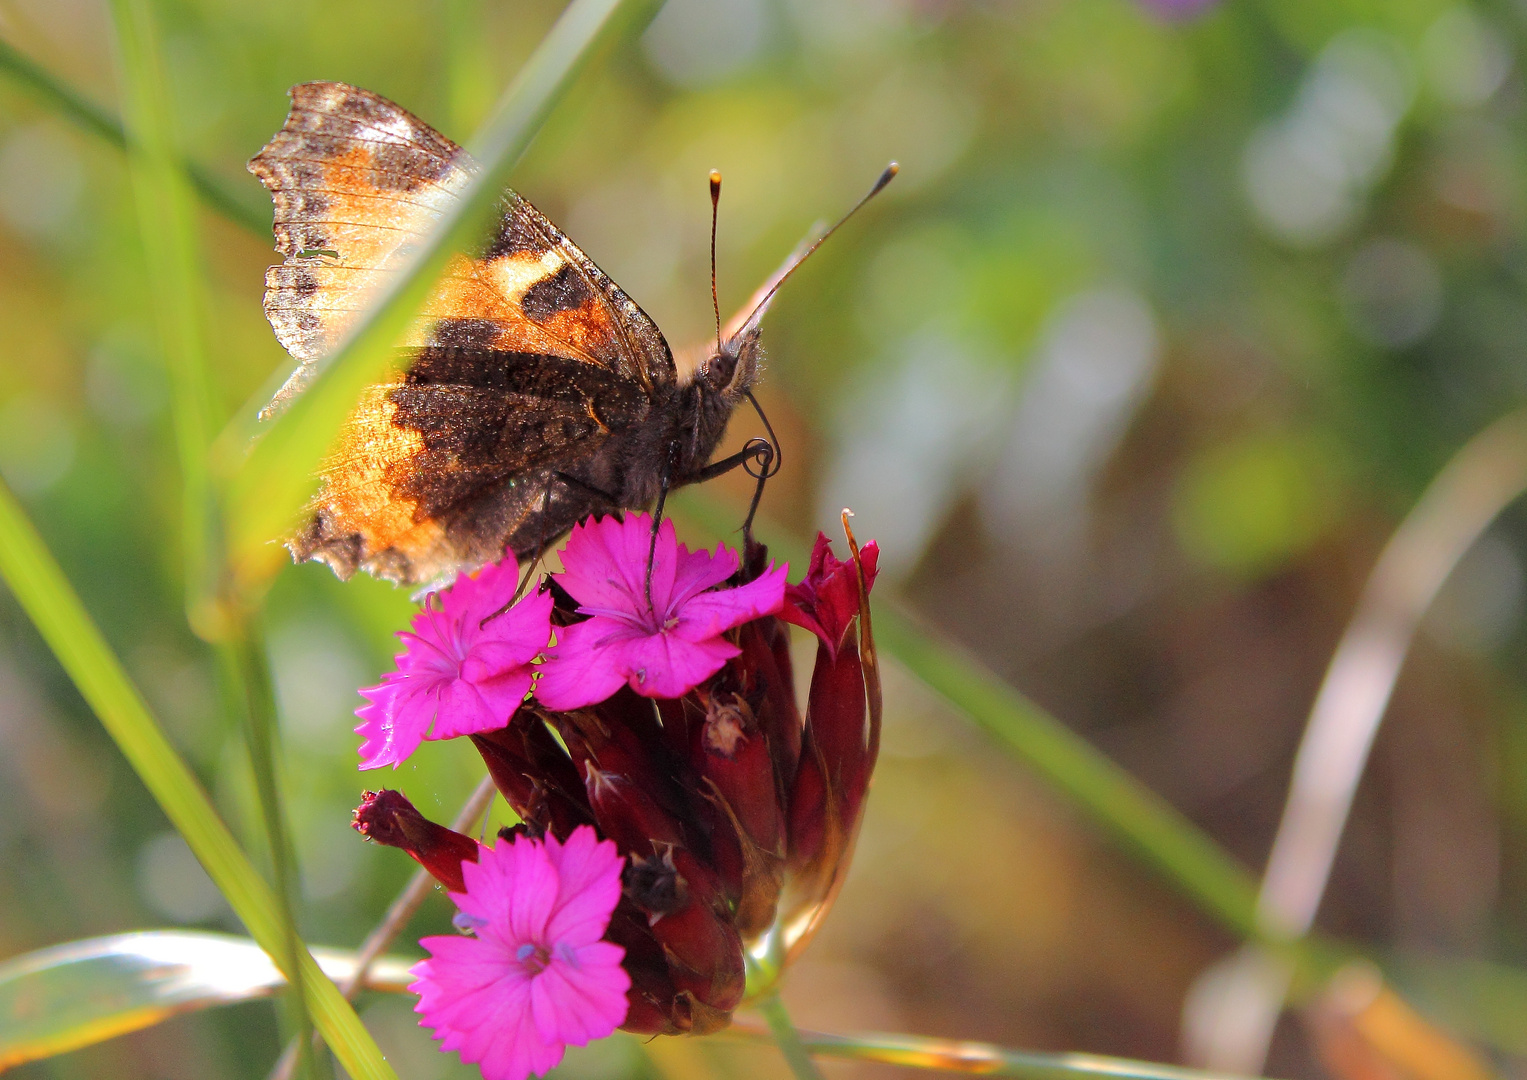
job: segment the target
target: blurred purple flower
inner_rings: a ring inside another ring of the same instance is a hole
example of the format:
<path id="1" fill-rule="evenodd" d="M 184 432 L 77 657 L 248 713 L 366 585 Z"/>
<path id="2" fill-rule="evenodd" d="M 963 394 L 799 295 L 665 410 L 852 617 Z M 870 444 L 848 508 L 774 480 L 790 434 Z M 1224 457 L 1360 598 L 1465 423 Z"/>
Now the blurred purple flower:
<path id="1" fill-rule="evenodd" d="M 610 1034 L 626 1019 L 630 978 L 621 965 L 625 949 L 602 939 L 621 894 L 622 859 L 613 843 L 599 840 L 591 827 L 580 826 L 562 843 L 549 833 L 542 841 L 521 835 L 480 850 L 478 862 L 462 862 L 465 893 L 450 893 L 460 912 L 455 922 L 473 936 L 436 935 L 420 941 L 432 956 L 411 968 L 421 1025 L 432 1030 L 444 1051 L 458 1051 L 463 1061 L 479 1065 L 485 1080 L 523 1080 L 531 1074 L 544 1074 L 561 1061 L 566 1045 L 581 1046 Z"/>
<path id="2" fill-rule="evenodd" d="M 623 685 L 649 698 L 677 698 L 710 677 L 741 650 L 720 635 L 750 620 L 778 612 L 783 602 L 787 566 L 771 567 L 755 580 L 734 589 L 715 589 L 739 569 L 736 552 L 719 545 L 714 555 L 702 549 L 692 553 L 676 540 L 672 520 L 662 521 L 652 559 L 650 604 L 646 584 L 651 537 L 651 516 L 639 513 L 618 521 L 611 516 L 575 527 L 561 556 L 566 571 L 557 579 L 590 619 L 557 630 L 558 643 L 542 667 L 536 697 L 547 709 L 566 711 L 605 701 Z"/>
<path id="3" fill-rule="evenodd" d="M 518 579 L 513 558 L 484 566 L 474 577 L 462 573 L 447 591 L 429 594 L 422 612 L 412 620 L 412 630 L 398 633 L 406 648 L 395 658 L 396 670 L 386 673 L 379 685 L 359 690 L 369 703 L 355 712 L 363 722 L 354 730 L 364 738 L 360 751 L 362 770 L 400 764 L 425 740 L 437 740 L 503 728 L 529 692 L 534 671 L 530 662 L 549 644 L 552 597 L 546 593 L 533 594 L 494 619 L 482 622 L 512 600 Z"/>

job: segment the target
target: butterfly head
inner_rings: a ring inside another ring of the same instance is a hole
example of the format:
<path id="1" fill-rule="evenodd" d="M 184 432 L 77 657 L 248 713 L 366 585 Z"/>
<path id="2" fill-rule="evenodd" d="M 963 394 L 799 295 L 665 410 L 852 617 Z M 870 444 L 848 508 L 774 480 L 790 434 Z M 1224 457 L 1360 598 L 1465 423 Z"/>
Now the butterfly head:
<path id="1" fill-rule="evenodd" d="M 762 366 L 763 352 L 760 340 L 760 329 L 756 323 L 749 323 L 742 330 L 726 339 L 704 361 L 697 373 L 697 379 L 710 391 L 730 405 L 735 405 L 756 383 Z"/>

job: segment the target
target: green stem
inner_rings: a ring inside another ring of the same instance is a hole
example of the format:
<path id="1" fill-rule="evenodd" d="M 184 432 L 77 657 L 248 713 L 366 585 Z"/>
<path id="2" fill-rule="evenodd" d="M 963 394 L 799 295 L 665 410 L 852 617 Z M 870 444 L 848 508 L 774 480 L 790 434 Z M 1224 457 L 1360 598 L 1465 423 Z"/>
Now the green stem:
<path id="1" fill-rule="evenodd" d="M 823 1080 L 799 1033 L 792 1023 L 777 991 L 759 999 L 755 1004 L 764 1017 L 775 1042 L 797 1080 Z"/>
<path id="2" fill-rule="evenodd" d="M 298 904 L 296 861 L 285 819 L 277 762 L 279 758 L 279 733 L 268 665 L 259 636 L 245 623 L 240 634 L 218 647 L 243 715 L 252 771 L 270 856 L 276 898 L 282 909 L 289 960 L 294 966 L 301 944 L 295 927 Z M 312 1026 L 301 982 L 290 982 L 287 998 L 288 1025 L 298 1048 L 296 1075 L 313 1078 L 319 1075 L 324 1060 L 313 1052 Z"/>
<path id="3" fill-rule="evenodd" d="M 82 129 L 98 136 L 124 150 L 130 147 L 129 136 L 120 121 L 8 43 L 0 38 L 0 71 L 29 89 L 62 116 Z M 234 195 L 223 181 L 196 164 L 179 158 L 178 165 L 205 206 L 237 224 L 268 239 L 271 229 L 269 212 Z"/>
<path id="4" fill-rule="evenodd" d="M 885 598 L 876 605 L 876 638 L 883 648 L 933 690 L 941 694 L 1004 747 L 1021 758 L 1190 895 L 1206 910 L 1242 938 L 1261 938 L 1255 915 L 1257 885 L 1249 872 L 1167 802 L 995 675 L 963 648 L 927 627 L 904 605 Z"/>
<path id="5" fill-rule="evenodd" d="M 170 745 L 123 668 L 8 487 L 0 481 L 0 573 L 86 701 L 257 942 L 290 979 L 300 979 L 317 1027 L 354 1080 L 397 1080 L 355 1012 L 301 944 L 294 965 L 287 950 L 287 926 L 276 897 L 239 846 L 191 771 Z"/>

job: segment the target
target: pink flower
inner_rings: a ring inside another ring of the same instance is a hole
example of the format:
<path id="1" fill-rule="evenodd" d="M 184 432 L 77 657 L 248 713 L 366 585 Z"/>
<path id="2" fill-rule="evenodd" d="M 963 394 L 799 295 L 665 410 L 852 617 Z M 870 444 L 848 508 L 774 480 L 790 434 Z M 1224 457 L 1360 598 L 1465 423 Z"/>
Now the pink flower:
<path id="1" fill-rule="evenodd" d="M 755 580 L 737 588 L 714 589 L 738 570 L 737 553 L 720 545 L 714 555 L 702 549 L 693 553 L 676 541 L 672 520 L 662 521 L 652 562 L 650 605 L 647 598 L 646 579 L 651 538 L 651 517 L 642 513 L 619 521 L 610 516 L 575 527 L 561 556 L 566 571 L 557 579 L 591 619 L 558 630 L 558 645 L 548 656 L 537 687 L 537 699 L 550 710 L 565 711 L 601 702 L 625 684 L 638 694 L 654 698 L 678 698 L 712 675 L 741 650 L 721 636 L 727 630 L 781 609 L 787 567 L 771 567 Z"/>
<path id="2" fill-rule="evenodd" d="M 834 659 L 853 618 L 859 611 L 858 578 L 854 562 L 837 560 L 826 534 L 819 532 L 805 578 L 801 584 L 787 586 L 781 618 L 813 632 L 828 650 Z M 861 554 L 867 592 L 873 586 L 877 571 L 878 545 L 871 540 L 863 548 Z"/>
<path id="3" fill-rule="evenodd" d="M 566 1045 L 581 1046 L 612 1033 L 627 1017 L 630 978 L 621 965 L 625 949 L 602 939 L 621 893 L 623 860 L 610 841 L 599 841 L 592 827 L 580 826 L 561 844 L 549 833 L 542 842 L 522 835 L 480 851 L 479 861 L 461 863 L 466 892 L 450 894 L 460 911 L 456 922 L 474 936 L 433 936 L 420 941 L 432 956 L 410 969 L 417 979 L 409 988 L 421 997 L 415 1009 L 446 1051 L 459 1051 L 462 1061 L 479 1064 L 484 1080 L 525 1080 L 531 1073 L 544 1074 L 561 1061 Z"/>
<path id="4" fill-rule="evenodd" d="M 360 750 L 362 770 L 401 763 L 425 740 L 436 740 L 503 728 L 531 689 L 533 659 L 549 644 L 552 597 L 545 593 L 535 594 L 483 625 L 483 621 L 511 600 L 518 580 L 513 559 L 484 566 L 474 577 L 462 573 L 447 591 L 427 597 L 424 610 L 412 620 L 412 630 L 398 633 L 406 648 L 395 659 L 397 669 L 384 675 L 381 684 L 358 691 L 370 702 L 355 712 L 363 722 L 354 730 L 365 738 Z"/>

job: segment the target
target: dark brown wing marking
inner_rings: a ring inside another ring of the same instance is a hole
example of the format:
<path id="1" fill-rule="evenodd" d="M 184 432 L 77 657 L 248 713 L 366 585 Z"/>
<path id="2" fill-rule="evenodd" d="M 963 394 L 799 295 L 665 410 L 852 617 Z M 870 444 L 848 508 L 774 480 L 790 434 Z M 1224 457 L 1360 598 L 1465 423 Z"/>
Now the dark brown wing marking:
<path id="1" fill-rule="evenodd" d="M 370 388 L 346 423 L 324 468 L 325 481 L 308 528 L 290 542 L 298 559 L 319 558 L 346 578 L 358 568 L 408 583 L 434 580 L 458 567 L 499 558 L 510 535 L 540 505 L 525 494 L 532 487 L 543 499 L 548 475 L 558 464 L 594 453 L 610 435 L 642 419 L 650 403 L 637 385 L 581 362 L 541 355 L 495 353 L 452 348 L 425 348 L 400 382 Z"/>

